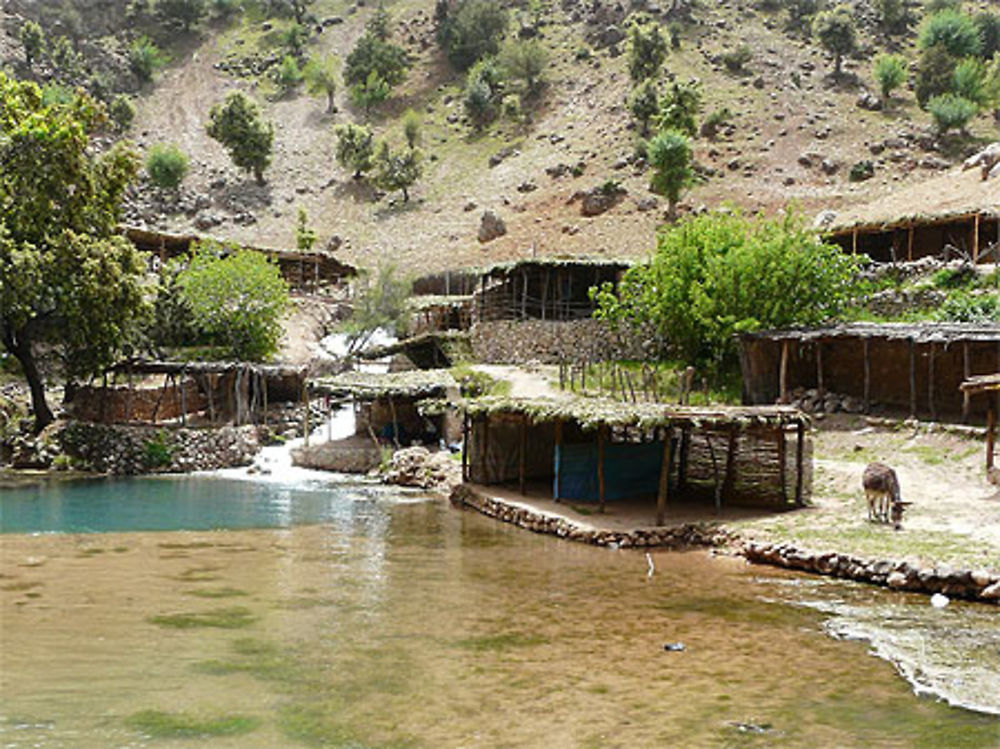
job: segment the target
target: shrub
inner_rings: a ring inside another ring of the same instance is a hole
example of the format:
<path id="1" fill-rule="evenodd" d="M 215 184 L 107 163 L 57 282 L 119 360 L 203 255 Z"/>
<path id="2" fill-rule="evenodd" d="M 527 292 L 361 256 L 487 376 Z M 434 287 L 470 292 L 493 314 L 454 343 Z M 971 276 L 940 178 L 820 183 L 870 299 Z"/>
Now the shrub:
<path id="1" fill-rule="evenodd" d="M 347 123 L 334 128 L 337 139 L 335 154 L 337 162 L 346 168 L 353 170 L 355 179 L 359 179 L 363 173 L 371 168 L 374 151 L 373 135 L 367 127 L 351 123 Z"/>
<path id="2" fill-rule="evenodd" d="M 180 185 L 188 171 L 189 165 L 188 157 L 174 144 L 161 144 L 151 146 L 146 161 L 146 169 L 152 183 L 160 188 L 168 190 L 176 190 Z"/>
<path id="3" fill-rule="evenodd" d="M 327 99 L 327 115 L 336 112 L 335 97 L 337 83 L 335 58 L 331 55 L 323 58 L 313 58 L 308 62 L 303 71 L 308 91 L 314 95 L 325 95 Z"/>
<path id="4" fill-rule="evenodd" d="M 968 58 L 958 63 L 953 74 L 953 93 L 974 103 L 979 110 L 988 109 L 996 100 L 997 93 L 992 84 L 989 68 L 982 60 L 975 58 Z"/>
<path id="5" fill-rule="evenodd" d="M 483 80 L 473 79 L 468 82 L 463 97 L 463 110 L 474 127 L 480 129 L 497 117 L 494 102 L 493 91 Z"/>
<path id="6" fill-rule="evenodd" d="M 879 24 L 883 31 L 888 34 L 901 32 L 905 30 L 910 20 L 909 15 L 903 0 L 875 0 L 875 8 L 878 18 Z"/>
<path id="7" fill-rule="evenodd" d="M 742 72 L 746 64 L 752 59 L 753 55 L 752 51 L 749 46 L 742 44 L 731 51 L 724 53 L 721 58 L 724 65 L 730 72 Z"/>
<path id="8" fill-rule="evenodd" d="M 1000 323 L 1000 295 L 994 294 L 979 294 L 959 293 L 949 295 L 944 304 L 939 308 L 937 316 L 939 320 L 956 322 L 975 323 Z"/>
<path id="9" fill-rule="evenodd" d="M 875 167 L 873 162 L 869 160 L 862 160 L 852 165 L 849 174 L 849 181 L 856 182 L 865 181 L 872 178 L 875 172 Z"/>
<path id="10" fill-rule="evenodd" d="M 916 99 L 922 108 L 926 108 L 927 103 L 931 98 L 951 91 L 953 84 L 954 73 L 958 61 L 948 51 L 944 45 L 938 44 L 921 51 L 917 61 L 917 68 L 915 92 Z"/>
<path id="11" fill-rule="evenodd" d="M 418 180 L 422 173 L 421 158 L 419 150 L 411 148 L 400 152 L 392 152 L 387 142 L 382 142 L 376 158 L 376 170 L 374 178 L 374 182 L 380 189 L 388 191 L 400 190 L 403 194 L 404 202 L 409 202 L 409 188 Z"/>
<path id="12" fill-rule="evenodd" d="M 206 0 L 157 0 L 156 9 L 161 18 L 167 22 L 178 26 L 187 31 L 202 18 L 206 11 Z"/>
<path id="13" fill-rule="evenodd" d="M 109 117 L 115 128 L 119 132 L 124 132 L 129 128 L 134 120 L 136 113 L 136 109 L 130 96 L 123 94 L 118 94 L 111 102 L 108 108 Z"/>
<path id="14" fill-rule="evenodd" d="M 985 11 L 978 14 L 974 17 L 974 22 L 980 37 L 982 43 L 981 54 L 983 58 L 992 58 L 996 53 L 1000 52 L 1000 14 L 988 11 Z"/>
<path id="15" fill-rule="evenodd" d="M 659 96 L 656 82 L 652 79 L 647 79 L 637 86 L 633 91 L 628 101 L 628 109 L 639 124 L 643 136 L 647 135 L 650 121 L 659 113 Z"/>
<path id="16" fill-rule="evenodd" d="M 513 121 L 519 121 L 523 115 L 523 111 L 520 96 L 514 93 L 503 96 L 501 103 L 501 108 L 502 116 Z"/>
<path id="17" fill-rule="evenodd" d="M 241 92 L 231 92 L 223 104 L 217 104 L 211 108 L 209 122 L 206 129 L 208 135 L 222 144 L 227 150 L 234 164 L 239 168 L 253 173 L 258 184 L 264 184 L 263 172 L 270 163 L 274 136 L 273 125 L 262 121 L 256 104 Z"/>
<path id="18" fill-rule="evenodd" d="M 281 44 L 287 51 L 291 55 L 297 58 L 302 56 L 309 37 L 309 29 L 298 23 L 293 23 L 281 33 Z"/>
<path id="19" fill-rule="evenodd" d="M 808 29 L 812 19 L 818 11 L 820 7 L 819 0 L 786 0 L 786 5 L 788 16 L 786 27 L 791 30 L 800 31 Z"/>
<path id="20" fill-rule="evenodd" d="M 143 36 L 133 42 L 129 51 L 129 66 L 140 82 L 148 82 L 152 80 L 155 72 L 166 64 L 166 57 L 158 47 L 147 36 Z"/>
<path id="21" fill-rule="evenodd" d="M 732 119 L 732 113 L 726 106 L 712 111 L 705 119 L 701 127 L 700 132 L 703 137 L 714 138 L 721 126 L 728 121 Z"/>
<path id="22" fill-rule="evenodd" d="M 145 441 L 143 445 L 143 464 L 146 469 L 153 470 L 170 466 L 173 460 L 175 447 L 169 433 L 162 428 L 150 439 Z"/>
<path id="23" fill-rule="evenodd" d="M 406 51 L 399 46 L 380 39 L 372 34 L 364 34 L 346 59 L 344 78 L 347 85 L 352 86 L 366 83 L 373 71 L 392 88 L 405 80 L 410 63 Z"/>
<path id="24" fill-rule="evenodd" d="M 671 216 L 675 214 L 676 205 L 683 191 L 694 183 L 691 146 L 688 139 L 683 133 L 672 130 L 666 130 L 656 135 L 649 143 L 647 151 L 649 164 L 654 170 L 650 185 L 651 190 L 666 197 L 668 201 L 668 211 Z"/>
<path id="25" fill-rule="evenodd" d="M 372 106 L 379 104 L 387 99 L 391 90 L 390 84 L 379 76 L 378 71 L 372 70 L 364 82 L 352 86 L 350 93 L 351 98 L 355 105 L 362 107 L 367 116 Z"/>
<path id="26" fill-rule="evenodd" d="M 694 81 L 687 83 L 673 83 L 661 99 L 658 126 L 659 130 L 675 130 L 692 137 L 698 132 L 696 119 L 701 110 L 702 100 L 699 82 Z"/>
<path id="27" fill-rule="evenodd" d="M 419 143 L 421 139 L 422 120 L 419 114 L 413 109 L 409 109 L 404 113 L 403 120 L 403 134 L 408 146 L 412 151 Z"/>
<path id="28" fill-rule="evenodd" d="M 943 134 L 952 129 L 959 129 L 964 130 L 969 121 L 978 113 L 976 104 L 960 96 L 951 93 L 947 93 L 931 99 L 927 105 L 927 109 L 933 118 L 939 134 Z"/>
<path id="29" fill-rule="evenodd" d="M 654 22 L 644 25 L 634 22 L 630 29 L 629 37 L 627 65 L 631 79 L 634 83 L 639 83 L 649 78 L 654 78 L 658 75 L 667 54 L 667 43 L 658 24 Z"/>
<path id="30" fill-rule="evenodd" d="M 44 33 L 41 27 L 37 22 L 29 20 L 24 23 L 20 30 L 19 37 L 24 49 L 25 61 L 29 68 L 33 65 L 34 61 L 43 53 L 45 38 Z"/>
<path id="31" fill-rule="evenodd" d="M 486 0 L 460 0 L 454 10 L 448 10 L 448 3 L 439 3 L 437 36 L 439 43 L 452 65 L 459 70 L 465 70 L 484 57 L 496 55 L 499 50 L 500 42 L 507 27 L 508 19 L 507 12 L 500 4 Z"/>
<path id="32" fill-rule="evenodd" d="M 918 38 L 918 46 L 922 49 L 927 49 L 941 44 L 954 57 L 959 58 L 978 55 L 982 49 L 982 41 L 975 23 L 971 17 L 955 10 L 944 10 L 926 18 L 921 27 Z"/>
<path id="33" fill-rule="evenodd" d="M 884 53 L 877 56 L 874 63 L 873 74 L 878 84 L 884 101 L 891 98 L 892 91 L 897 88 L 906 80 L 907 72 L 907 64 L 904 56 Z"/>
<path id="34" fill-rule="evenodd" d="M 282 60 L 281 64 L 277 68 L 275 74 L 275 82 L 283 92 L 289 92 L 299 85 L 302 81 L 304 76 L 295 57 L 291 55 L 286 55 Z"/>
<path id="35" fill-rule="evenodd" d="M 544 46 L 537 39 L 521 40 L 512 40 L 506 42 L 501 48 L 499 58 L 499 64 L 508 80 L 521 82 L 527 95 L 534 95 L 542 87 L 544 71 L 548 64 L 549 56 Z"/>
<path id="36" fill-rule="evenodd" d="M 215 17 L 223 20 L 227 20 L 242 10 L 242 0 L 211 0 L 211 6 L 212 12 Z"/>
<path id="37" fill-rule="evenodd" d="M 846 6 L 841 5 L 832 10 L 819 13 L 814 17 L 812 26 L 813 34 L 819 42 L 825 49 L 834 54 L 835 60 L 834 76 L 840 76 L 843 56 L 850 54 L 857 48 L 857 34 L 852 11 Z"/>

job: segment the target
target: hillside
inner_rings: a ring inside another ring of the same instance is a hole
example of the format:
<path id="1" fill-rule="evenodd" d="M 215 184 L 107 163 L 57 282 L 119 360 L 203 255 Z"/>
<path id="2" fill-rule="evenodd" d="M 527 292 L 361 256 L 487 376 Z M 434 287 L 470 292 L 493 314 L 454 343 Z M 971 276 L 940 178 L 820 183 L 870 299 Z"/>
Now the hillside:
<path id="1" fill-rule="evenodd" d="M 178 206 L 167 210 L 145 190 L 136 195 L 129 219 L 169 230 L 198 230 L 258 245 L 292 246 L 297 209 L 304 206 L 323 246 L 335 247 L 347 261 L 369 267 L 389 259 L 415 274 L 540 254 L 641 255 L 650 249 L 667 204 L 648 191 L 649 172 L 633 165 L 636 134 L 624 102 L 632 86 L 626 69 L 625 41 L 603 45 L 627 31 L 630 13 L 619 3 L 544 3 L 540 35 L 550 53 L 546 87 L 521 124 L 503 119 L 477 134 L 462 120 L 462 75 L 453 71 L 434 40 L 434 0 L 387 1 L 395 41 L 405 46 L 414 62 L 406 81 L 372 114 L 370 123 L 378 134 L 400 144 L 402 112 L 411 107 L 423 116 L 424 174 L 405 204 L 397 195 L 379 196 L 365 180 L 356 180 L 334 160 L 334 124 L 366 119 L 350 102 L 343 83 L 337 88 L 337 114 L 324 115 L 325 101 L 299 90 L 279 97 L 267 76 L 225 71 L 274 55 L 275 36 L 288 21 L 269 18 L 257 8 L 229 21 L 206 21 L 188 33 L 164 30 L 147 17 L 134 24 L 116 16 L 102 0 L 78 0 L 52 5 L 77 10 L 78 32 L 95 47 L 126 49 L 128 40 L 145 30 L 170 52 L 173 59 L 146 88 L 137 88 L 137 117 L 128 135 L 143 149 L 160 142 L 174 142 L 190 156 L 191 166 Z M 632 2 L 649 16 L 677 30 L 680 47 L 669 52 L 661 79 L 700 80 L 704 99 L 703 115 L 726 106 L 734 116 L 715 139 L 697 138 L 694 153 L 705 179 L 683 198 L 682 211 L 731 202 L 752 210 L 775 211 L 796 202 L 808 213 L 855 204 L 952 165 L 999 132 L 991 116 L 975 119 L 968 138 L 937 139 L 906 86 L 885 112 L 858 108 L 859 94 L 872 89 L 870 60 L 888 42 L 871 24 L 868 1 L 855 4 L 862 27 L 860 52 L 845 61 L 845 78 L 832 80 L 832 59 L 804 34 L 786 32 L 783 11 L 763 11 L 752 0 L 700 1 L 687 16 L 666 13 L 667 4 Z M 252 94 L 276 129 L 274 158 L 263 189 L 233 167 L 223 149 L 204 132 L 209 109 L 235 88 Z M 318 0 L 308 8 L 316 17 L 306 54 L 347 56 L 375 9 L 366 1 Z M 8 64 L 24 71 L 16 31 L 25 17 L 38 16 L 36 4 L 8 1 L 2 14 L 6 34 L 0 49 Z M 600 216 L 583 217 L 574 194 L 600 185 L 613 178 L 627 190 L 626 197 Z M 508 234 L 482 245 L 476 238 L 483 210 L 492 210 L 507 224 Z M 753 53 L 743 73 L 728 72 L 719 56 L 745 43 Z M 862 183 L 849 182 L 850 165 L 867 158 L 874 162 L 875 177 Z M 892 43 L 913 60 L 915 29 Z M 985 9 L 991 2 L 965 2 L 966 10 Z M 59 17 L 41 18 L 51 36 Z"/>

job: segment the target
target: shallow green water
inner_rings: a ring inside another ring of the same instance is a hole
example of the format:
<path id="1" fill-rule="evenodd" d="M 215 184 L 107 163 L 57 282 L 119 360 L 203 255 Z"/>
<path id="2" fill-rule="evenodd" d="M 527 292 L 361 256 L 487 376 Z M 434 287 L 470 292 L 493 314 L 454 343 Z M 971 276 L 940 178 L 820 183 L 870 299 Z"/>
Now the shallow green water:
<path id="1" fill-rule="evenodd" d="M 835 640 L 824 631 L 832 616 L 814 601 L 858 603 L 857 587 L 823 583 L 699 553 L 654 553 L 656 573 L 649 578 L 643 553 L 597 549 L 530 534 L 436 502 L 416 502 L 393 491 L 347 485 L 300 488 L 205 482 L 204 486 L 243 525 L 235 530 L 149 530 L 54 534 L 7 533 L 0 540 L 0 747 L 417 747 L 999 747 L 1000 720 L 915 695 L 890 664 L 869 654 L 866 642 Z M 104 485 L 158 514 L 220 524 L 217 500 L 196 496 L 199 478 Z M 104 529 L 100 484 L 92 484 L 85 500 L 62 495 L 55 509 L 34 517 L 74 518 L 72 528 Z M 3 493 L 4 528 L 14 528 L 10 506 L 46 500 Z M 922 612 L 922 600 L 886 593 L 879 601 Z M 174 509 L 164 487 L 173 485 L 179 498 Z M 665 651 L 666 643 L 684 643 L 683 651 Z M 950 614 L 972 622 L 956 604 Z"/>

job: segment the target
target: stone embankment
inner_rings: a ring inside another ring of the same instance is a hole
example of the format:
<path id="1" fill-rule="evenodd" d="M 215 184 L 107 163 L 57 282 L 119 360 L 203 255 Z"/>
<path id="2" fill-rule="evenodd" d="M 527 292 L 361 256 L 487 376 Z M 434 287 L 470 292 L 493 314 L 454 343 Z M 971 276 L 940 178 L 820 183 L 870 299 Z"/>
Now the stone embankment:
<path id="1" fill-rule="evenodd" d="M 548 534 L 574 541 L 615 548 L 681 548 L 695 546 L 724 546 L 732 540 L 730 534 L 717 523 L 693 523 L 657 528 L 640 529 L 628 531 L 615 531 L 586 527 L 564 517 L 549 514 L 482 495 L 467 485 L 459 485 L 452 491 L 451 500 L 453 504 L 473 509 L 487 516 L 534 532 Z"/>
<path id="2" fill-rule="evenodd" d="M 834 552 L 811 552 L 787 543 L 764 543 L 744 541 L 740 552 L 751 562 L 771 565 L 885 586 L 895 590 L 918 592 L 931 594 L 939 593 L 952 597 L 1000 604 L 1000 574 L 983 570 L 960 570 L 945 566 L 923 567 L 904 561 L 866 559 Z"/>
<path id="3" fill-rule="evenodd" d="M 89 470 L 116 475 L 131 475 L 153 472 L 187 472 L 249 465 L 260 448 L 260 435 L 256 426 L 222 427 L 198 429 L 143 426 L 104 425 L 86 422 L 69 422 L 60 436 L 64 452 Z"/>

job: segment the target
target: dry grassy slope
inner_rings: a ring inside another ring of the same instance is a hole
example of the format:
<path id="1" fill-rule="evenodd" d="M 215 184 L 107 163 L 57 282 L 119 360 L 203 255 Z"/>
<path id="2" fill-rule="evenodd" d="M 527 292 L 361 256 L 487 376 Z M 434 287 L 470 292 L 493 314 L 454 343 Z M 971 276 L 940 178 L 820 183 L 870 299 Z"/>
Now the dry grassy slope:
<path id="1" fill-rule="evenodd" d="M 398 117 L 408 105 L 424 113 L 425 176 L 413 191 L 411 203 L 372 201 L 364 184 L 355 183 L 333 160 L 333 124 L 362 117 L 338 91 L 339 114 L 325 117 L 322 102 L 304 95 L 263 103 L 277 130 L 275 159 L 268 173 L 272 205 L 255 210 L 259 222 L 246 228 L 226 223 L 214 232 L 253 244 L 291 245 L 297 205 L 307 208 L 323 244 L 335 234 L 347 241 L 341 252 L 351 261 L 370 267 L 389 257 L 414 274 L 539 254 L 637 255 L 650 250 L 662 211 L 638 212 L 635 201 L 648 196 L 648 176 L 611 166 L 632 151 L 633 137 L 622 102 L 629 89 L 624 57 L 612 58 L 603 50 L 588 62 L 574 59 L 586 31 L 554 3 L 543 33 L 553 52 L 549 88 L 527 127 L 504 125 L 477 137 L 460 124 L 448 124 L 447 115 L 460 111 L 460 80 L 453 76 L 435 47 L 412 46 L 417 61 L 407 81 L 373 123 L 379 132 L 399 141 Z M 866 112 L 855 107 L 858 87 L 833 88 L 827 78 L 830 62 L 812 43 L 791 38 L 781 31 L 781 19 L 755 11 L 750 0 L 732 0 L 726 3 L 703 2 L 683 36 L 682 49 L 668 57 L 667 70 L 683 79 L 695 77 L 703 81 L 707 112 L 724 105 L 736 114 L 733 138 L 697 142 L 697 159 L 719 173 L 686 196 L 689 207 L 732 201 L 747 208 L 774 211 L 794 201 L 811 211 L 858 202 L 905 181 L 929 177 L 928 170 L 886 161 L 872 181 L 852 186 L 846 178 L 851 163 L 870 156 L 866 144 L 927 127 L 927 116 L 917 110 L 909 91 L 889 113 Z M 145 145 L 164 140 L 178 142 L 192 157 L 191 186 L 203 190 L 222 173 L 232 185 L 242 183 L 220 147 L 203 133 L 208 109 L 230 89 L 253 87 L 214 68 L 247 28 L 209 34 L 192 55 L 176 61 L 142 102 L 134 135 Z M 347 55 L 372 9 L 335 0 L 318 1 L 317 16 L 342 15 L 346 22 L 326 29 L 312 44 L 310 52 Z M 630 193 L 616 208 L 600 217 L 583 218 L 569 196 L 611 178 L 620 179 Z M 431 36 L 432 0 L 401 0 L 387 4 L 402 35 Z M 734 76 L 713 65 L 710 58 L 742 42 L 755 49 L 749 76 Z M 493 209 L 507 222 L 508 235 L 483 246 L 475 238 L 482 210 Z M 833 177 L 797 164 L 798 155 L 813 151 L 842 165 Z M 545 167 L 587 161 L 584 176 L 549 178 Z M 984 117 L 972 129 L 980 141 L 997 136 L 995 125 Z M 519 152 L 491 169 L 488 158 L 508 144 Z M 868 59 L 847 62 L 846 69 L 868 80 Z M 530 179 L 539 189 L 522 195 L 516 187 Z M 174 219 L 169 228 L 190 229 L 189 218 Z M 792 82 L 793 69 L 801 75 L 801 88 Z M 759 76 L 765 81 L 761 90 L 751 84 Z M 913 150 L 913 160 L 927 155 Z M 477 208 L 462 210 L 471 200 Z"/>

